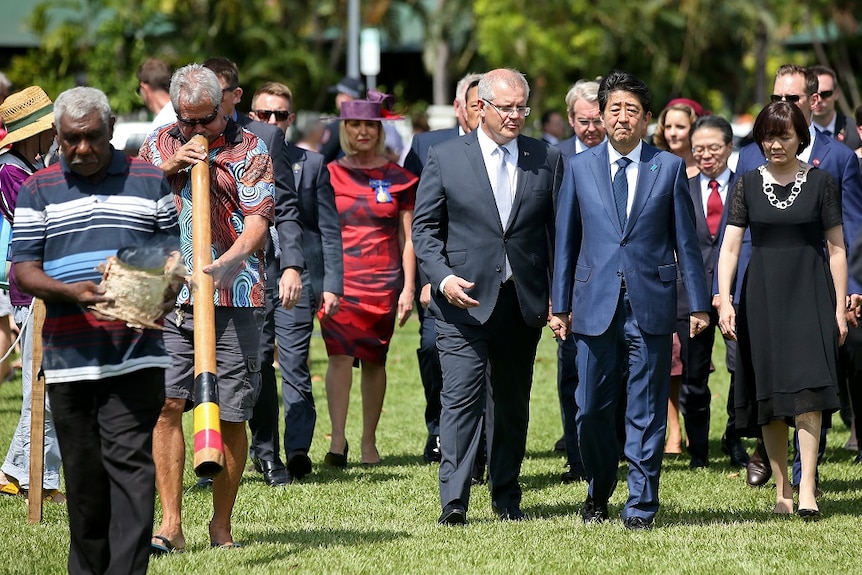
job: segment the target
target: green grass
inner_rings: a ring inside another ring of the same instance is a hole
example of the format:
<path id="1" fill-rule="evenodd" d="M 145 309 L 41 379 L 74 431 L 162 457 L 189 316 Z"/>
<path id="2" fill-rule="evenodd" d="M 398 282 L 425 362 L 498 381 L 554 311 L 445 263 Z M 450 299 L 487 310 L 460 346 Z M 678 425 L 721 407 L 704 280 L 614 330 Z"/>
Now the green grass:
<path id="1" fill-rule="evenodd" d="M 344 472 L 331 470 L 320 464 L 328 447 L 329 424 L 322 379 L 327 363 L 321 341 L 315 338 L 312 360 L 319 419 L 311 454 L 316 470 L 304 481 L 281 490 L 266 487 L 257 473 L 245 473 L 234 515 L 234 537 L 246 546 L 237 551 L 209 550 L 206 526 L 211 512 L 211 494 L 193 489 L 195 479 L 189 464 L 185 472 L 184 519 L 188 546 L 185 554 L 153 559 L 149 567 L 152 574 L 395 573 L 770 573 L 846 573 L 862 566 L 862 481 L 862 467 L 852 465 L 852 455 L 842 449 L 849 433 L 837 417 L 821 472 L 823 521 L 810 525 L 795 518 L 773 519 L 774 487 L 755 489 L 745 486 L 744 477 L 728 466 L 717 445 L 724 425 L 727 381 L 721 345 L 714 354 L 717 370 L 712 378 L 713 410 L 710 469 L 689 471 L 687 457 L 665 460 L 661 486 L 662 506 L 653 532 L 626 532 L 617 516 L 628 492 L 622 482 L 611 502 L 612 522 L 584 527 L 578 514 L 586 491 L 585 484 L 564 485 L 558 482 L 564 459 L 550 450 L 562 433 L 555 384 L 555 345 L 546 329 L 539 350 L 532 396 L 530 434 L 521 479 L 524 488 L 523 509 L 532 520 L 522 523 L 500 523 L 492 514 L 487 487 L 474 487 L 466 529 L 436 526 L 439 509 L 436 466 L 424 465 L 420 458 L 426 435 L 423 419 L 424 399 L 416 365 L 417 325 L 412 319 L 406 328 L 396 331 L 388 365 L 389 385 L 378 437 L 383 466 L 368 469 L 357 466 L 358 454 L 351 453 L 351 466 Z M 64 572 L 69 528 L 64 507 L 48 503 L 42 524 L 28 525 L 23 500 L 4 496 L 0 501 L 0 518 L 4 531 L 0 544 L 0 574 Z M 20 385 L 11 381 L 0 389 L 0 456 L 6 451 L 20 405 Z M 348 438 L 358 449 L 360 424 L 358 379 L 351 399 Z"/>

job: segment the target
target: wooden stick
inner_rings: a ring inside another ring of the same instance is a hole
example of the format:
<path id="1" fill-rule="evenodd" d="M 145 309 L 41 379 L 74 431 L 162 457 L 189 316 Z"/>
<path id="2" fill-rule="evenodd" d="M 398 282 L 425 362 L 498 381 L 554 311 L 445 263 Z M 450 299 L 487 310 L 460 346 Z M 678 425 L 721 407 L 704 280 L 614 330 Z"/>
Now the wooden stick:
<path id="1" fill-rule="evenodd" d="M 45 380 L 41 368 L 43 351 L 42 338 L 42 330 L 46 313 L 44 302 L 40 299 L 34 297 L 31 314 L 30 325 L 26 328 L 25 337 L 33 337 L 31 389 L 30 459 L 28 501 L 28 519 L 31 524 L 39 523 L 42 519 L 43 503 L 44 456 L 45 420 Z M 22 341 L 22 348 L 26 345 Z"/>
<path id="2" fill-rule="evenodd" d="M 194 471 L 198 477 L 213 477 L 222 471 L 225 464 L 223 443 L 220 428 L 220 419 L 217 388 L 214 283 L 212 276 L 201 270 L 212 263 L 212 253 L 209 161 L 196 163 L 192 168 L 192 245 L 193 253 L 191 291 L 193 297 L 195 378 L 194 383 Z M 203 146 L 208 154 L 208 141 L 202 134 L 192 138 Z"/>

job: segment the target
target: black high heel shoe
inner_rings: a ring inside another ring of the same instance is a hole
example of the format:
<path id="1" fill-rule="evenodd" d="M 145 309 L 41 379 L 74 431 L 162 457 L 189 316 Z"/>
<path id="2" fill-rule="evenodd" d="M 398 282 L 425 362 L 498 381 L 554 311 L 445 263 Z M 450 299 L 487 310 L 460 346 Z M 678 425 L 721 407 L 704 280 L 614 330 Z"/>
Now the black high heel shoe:
<path id="1" fill-rule="evenodd" d="M 820 511 L 816 509 L 799 509 L 797 512 L 798 516 L 802 518 L 803 520 L 812 522 L 814 521 L 818 521 L 823 517 Z"/>
<path id="2" fill-rule="evenodd" d="M 325 455 L 324 462 L 327 465 L 340 468 L 346 468 L 348 461 L 348 454 L 349 446 L 347 442 L 345 442 L 345 446 L 343 454 L 334 453 L 330 451 Z"/>

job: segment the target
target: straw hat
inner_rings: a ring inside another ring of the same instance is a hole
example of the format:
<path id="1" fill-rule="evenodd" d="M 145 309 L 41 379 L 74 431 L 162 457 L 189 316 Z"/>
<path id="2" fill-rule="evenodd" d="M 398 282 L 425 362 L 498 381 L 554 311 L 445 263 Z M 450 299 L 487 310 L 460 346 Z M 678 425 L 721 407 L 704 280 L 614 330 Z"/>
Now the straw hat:
<path id="1" fill-rule="evenodd" d="M 8 96 L 0 107 L 0 115 L 8 133 L 0 142 L 0 145 L 5 146 L 22 141 L 32 136 L 51 129 L 53 125 L 53 103 L 41 87 L 32 86 Z"/>

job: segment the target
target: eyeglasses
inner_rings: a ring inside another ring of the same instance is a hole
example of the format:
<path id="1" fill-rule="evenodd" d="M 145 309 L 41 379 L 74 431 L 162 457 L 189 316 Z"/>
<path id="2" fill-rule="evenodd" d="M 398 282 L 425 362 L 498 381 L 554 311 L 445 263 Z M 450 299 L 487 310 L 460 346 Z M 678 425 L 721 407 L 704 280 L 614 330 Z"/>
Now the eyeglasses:
<path id="1" fill-rule="evenodd" d="M 722 144 L 712 144 L 708 146 L 696 146 L 692 148 L 693 155 L 698 156 L 703 155 L 707 151 L 714 155 L 722 151 L 726 146 Z"/>
<path id="2" fill-rule="evenodd" d="M 771 102 L 785 101 L 793 104 L 797 103 L 804 97 L 800 95 L 790 94 L 785 95 L 773 94 L 771 96 Z"/>
<path id="3" fill-rule="evenodd" d="M 197 125 L 205 126 L 211 123 L 216 119 L 219 114 L 219 109 L 220 108 L 216 107 L 211 115 L 203 118 L 198 119 L 194 119 L 178 117 L 177 120 L 182 124 L 189 127 L 193 127 Z"/>
<path id="4" fill-rule="evenodd" d="M 834 95 L 834 90 L 824 90 L 817 93 L 822 97 L 820 98 L 829 98 Z"/>
<path id="5" fill-rule="evenodd" d="M 514 115 L 525 117 L 529 116 L 531 108 L 527 106 L 509 106 L 501 107 L 483 98 L 481 99 L 494 108 L 501 116 L 506 117 Z"/>
<path id="6" fill-rule="evenodd" d="M 252 110 L 259 119 L 264 120 L 268 120 L 273 114 L 277 121 L 286 121 L 290 117 L 291 113 L 290 111 L 282 110 Z"/>
<path id="7" fill-rule="evenodd" d="M 592 119 L 578 119 L 574 120 L 582 127 L 587 128 L 591 125 L 597 128 L 602 127 L 603 123 L 602 119 L 598 118 Z"/>

